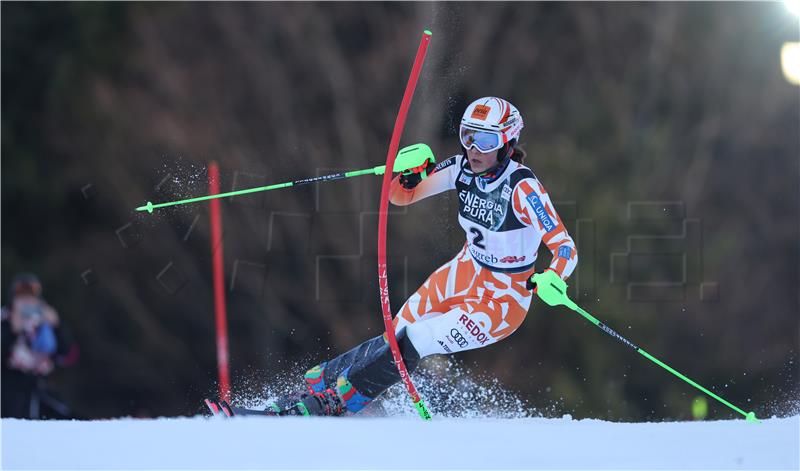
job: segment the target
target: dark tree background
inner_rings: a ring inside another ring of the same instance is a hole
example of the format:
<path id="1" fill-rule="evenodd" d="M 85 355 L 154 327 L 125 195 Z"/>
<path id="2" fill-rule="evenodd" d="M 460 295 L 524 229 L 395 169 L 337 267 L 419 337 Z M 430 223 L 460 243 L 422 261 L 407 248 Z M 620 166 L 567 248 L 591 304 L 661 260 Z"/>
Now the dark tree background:
<path id="1" fill-rule="evenodd" d="M 498 95 L 513 101 L 526 120 L 522 141 L 530 165 L 548 189 L 579 247 L 580 267 L 569 281 L 573 299 L 659 358 L 757 415 L 788 414 L 798 403 L 800 172 L 800 94 L 781 75 L 779 51 L 783 41 L 798 40 L 797 20 L 775 3 L 2 3 L 2 279 L 4 304 L 9 277 L 23 269 L 41 275 L 46 296 L 73 330 L 83 354 L 77 366 L 54 375 L 51 388 L 82 417 L 192 414 L 215 387 L 216 372 L 207 204 L 195 204 L 147 214 L 132 211 L 142 204 L 206 193 L 207 163 L 219 161 L 224 191 L 383 163 L 391 130 L 422 29 L 435 33 L 402 142 L 428 142 L 441 159 L 459 151 L 456 129 L 465 105 L 479 96 Z M 224 249 L 234 394 L 244 394 L 289 371 L 297 371 L 383 330 L 374 273 L 379 178 L 363 178 L 224 200 Z M 459 356 L 472 371 L 487 373 L 547 414 L 626 420 L 687 419 L 695 391 L 564 309 L 549 309 L 536 300 L 522 329 L 500 344 Z M 454 195 L 443 195 L 391 213 L 390 222 L 390 277 L 394 309 L 463 244 Z M 712 404 L 709 418 L 727 418 L 731 413 Z"/>

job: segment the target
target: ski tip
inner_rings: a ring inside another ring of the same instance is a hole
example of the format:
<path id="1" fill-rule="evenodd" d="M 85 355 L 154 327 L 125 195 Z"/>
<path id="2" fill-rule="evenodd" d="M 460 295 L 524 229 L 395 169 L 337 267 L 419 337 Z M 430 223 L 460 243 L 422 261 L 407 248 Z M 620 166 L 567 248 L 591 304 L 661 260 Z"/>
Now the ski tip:
<path id="1" fill-rule="evenodd" d="M 207 398 L 203 400 L 205 404 L 211 413 L 213 417 L 220 417 L 229 418 L 234 416 L 235 414 L 233 409 L 227 401 L 223 400 L 216 400 Z"/>
<path id="2" fill-rule="evenodd" d="M 215 401 L 207 398 L 203 400 L 205 401 L 204 402 L 207 407 L 212 414 L 212 416 L 216 416 L 220 411 L 220 405 Z"/>
<path id="3" fill-rule="evenodd" d="M 428 36 L 432 36 L 432 32 L 431 31 L 426 29 L 425 31 L 424 29 L 424 34 Z"/>
<path id="4" fill-rule="evenodd" d="M 223 414 L 229 418 L 234 416 L 235 415 L 232 408 L 228 402 L 224 400 L 220 400 L 222 401 L 219 401 L 220 408 Z"/>

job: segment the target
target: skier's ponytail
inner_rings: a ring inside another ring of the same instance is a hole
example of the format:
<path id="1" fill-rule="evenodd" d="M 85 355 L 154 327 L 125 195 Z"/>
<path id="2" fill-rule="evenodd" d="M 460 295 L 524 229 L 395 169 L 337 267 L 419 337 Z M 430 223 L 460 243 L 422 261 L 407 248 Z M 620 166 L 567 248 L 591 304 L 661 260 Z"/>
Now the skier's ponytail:
<path id="1" fill-rule="evenodd" d="M 511 160 L 512 160 L 520 164 L 524 164 L 524 161 L 527 156 L 526 152 L 520 147 L 515 147 L 513 150 L 511 157 L 510 155 Z"/>

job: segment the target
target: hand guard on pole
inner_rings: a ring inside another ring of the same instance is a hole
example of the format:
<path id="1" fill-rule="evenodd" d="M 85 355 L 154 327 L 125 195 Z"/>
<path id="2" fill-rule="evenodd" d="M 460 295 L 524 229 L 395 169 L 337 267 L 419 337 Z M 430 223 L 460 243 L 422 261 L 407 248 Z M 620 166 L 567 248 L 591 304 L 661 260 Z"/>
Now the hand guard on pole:
<path id="1" fill-rule="evenodd" d="M 564 303 L 558 302 L 552 305 L 551 301 L 555 302 L 566 295 L 567 285 L 565 281 L 553 270 L 548 268 L 543 273 L 535 273 L 530 279 L 526 281 L 526 288 L 533 291 L 544 301 L 549 305 L 554 306 Z"/>

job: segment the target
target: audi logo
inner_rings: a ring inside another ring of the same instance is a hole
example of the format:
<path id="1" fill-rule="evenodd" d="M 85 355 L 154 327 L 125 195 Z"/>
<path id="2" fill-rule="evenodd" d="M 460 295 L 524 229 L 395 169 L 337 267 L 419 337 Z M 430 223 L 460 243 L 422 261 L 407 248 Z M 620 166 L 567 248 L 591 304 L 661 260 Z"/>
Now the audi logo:
<path id="1" fill-rule="evenodd" d="M 463 336 L 457 329 L 453 328 L 450 332 L 451 335 L 457 344 L 462 348 L 466 348 L 468 344 L 468 343 L 467 339 L 463 337 Z"/>

